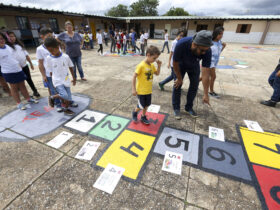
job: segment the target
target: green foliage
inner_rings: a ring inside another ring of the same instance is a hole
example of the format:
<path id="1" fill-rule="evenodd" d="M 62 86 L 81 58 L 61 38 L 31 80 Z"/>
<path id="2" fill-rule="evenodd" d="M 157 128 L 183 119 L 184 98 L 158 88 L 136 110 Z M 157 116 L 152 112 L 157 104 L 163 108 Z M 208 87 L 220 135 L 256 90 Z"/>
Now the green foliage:
<path id="1" fill-rule="evenodd" d="M 130 5 L 130 16 L 158 16 L 158 13 L 157 8 L 159 5 L 159 0 L 139 0 Z"/>
<path id="2" fill-rule="evenodd" d="M 182 8 L 176 7 L 178 8 L 172 7 L 171 7 L 167 13 L 163 15 L 166 16 L 189 16 L 190 14 Z"/>
<path id="3" fill-rule="evenodd" d="M 120 4 L 115 7 L 113 7 L 104 15 L 108 16 L 117 17 L 128 17 L 129 15 L 129 11 L 127 6 Z"/>

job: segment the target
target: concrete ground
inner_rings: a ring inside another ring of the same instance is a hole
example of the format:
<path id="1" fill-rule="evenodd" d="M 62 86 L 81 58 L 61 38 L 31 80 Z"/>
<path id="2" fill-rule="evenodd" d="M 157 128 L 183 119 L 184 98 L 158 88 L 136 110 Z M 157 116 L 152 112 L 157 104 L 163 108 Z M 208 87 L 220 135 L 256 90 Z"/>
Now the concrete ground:
<path id="1" fill-rule="evenodd" d="M 78 134 L 59 149 L 54 149 L 44 144 L 60 133 L 64 128 L 58 128 L 57 130 L 47 135 L 21 143 L 11 142 L 0 142 L 0 208 L 15 209 L 185 209 L 189 210 L 208 209 L 241 209 L 252 210 L 261 209 L 261 205 L 254 187 L 184 165 L 180 176 L 164 172 L 161 169 L 163 159 L 153 155 L 146 168 L 143 177 L 138 185 L 122 180 L 120 181 L 112 196 L 96 189 L 92 185 L 102 172 L 92 168 L 90 165 L 106 145 L 103 141 L 98 151 L 91 161 L 81 161 L 73 158 L 86 140 L 100 141 L 88 136 L 82 136 Z M 251 52 L 241 47 L 249 45 L 241 44 L 228 44 L 222 55 L 225 58 L 220 60 L 220 65 L 232 65 L 236 64 L 235 58 L 248 63 L 249 68 L 227 69 L 217 70 L 217 79 L 215 85 L 216 92 L 222 95 L 220 99 L 211 99 L 212 110 L 202 103 L 202 84 L 200 84 L 199 91 L 195 101 L 194 110 L 198 112 L 199 118 L 193 119 L 184 114 L 182 120 L 178 121 L 174 119 L 171 105 L 172 83 L 167 84 L 165 92 L 160 91 L 157 84 L 171 73 L 167 66 L 168 54 L 164 53 L 159 57 L 163 61 L 162 70 L 160 76 L 154 77 L 153 98 L 153 103 L 161 105 L 161 112 L 170 114 L 165 125 L 201 134 L 208 134 L 208 126 L 224 128 L 226 139 L 239 142 L 235 126 L 236 124 L 244 125 L 243 119 L 258 121 L 264 130 L 280 132 L 279 122 L 280 118 L 279 106 L 275 108 L 269 108 L 259 104 L 260 99 L 269 99 L 272 93 L 272 89 L 267 82 L 269 74 L 274 70 L 279 58 L 280 46 L 263 46 L 267 51 L 256 50 L 256 52 Z M 95 50 L 83 51 L 82 61 L 85 74 L 88 81 L 84 82 L 78 80 L 77 85 L 71 91 L 89 95 L 94 101 L 89 108 L 109 113 L 130 117 L 132 110 L 136 103 L 136 98 L 131 95 L 131 79 L 136 66 L 144 57 L 100 57 Z M 14 101 L 1 91 L 0 106 L 0 116 L 16 107 Z M 39 71 L 37 66 L 31 74 L 41 95 L 47 96 L 47 90 L 43 88 Z M 186 94 L 189 82 L 185 77 L 182 104 L 186 101 Z M 148 44 L 162 46 L 162 41 L 152 41 Z M 31 58 L 35 60 L 35 50 L 30 50 Z M 107 46 L 104 51 L 108 51 Z"/>

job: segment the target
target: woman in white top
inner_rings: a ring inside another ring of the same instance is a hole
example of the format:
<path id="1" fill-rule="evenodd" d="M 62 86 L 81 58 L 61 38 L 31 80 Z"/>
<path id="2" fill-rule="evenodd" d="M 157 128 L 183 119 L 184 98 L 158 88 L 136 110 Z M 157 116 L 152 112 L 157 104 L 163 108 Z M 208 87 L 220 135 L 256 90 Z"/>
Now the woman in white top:
<path id="1" fill-rule="evenodd" d="M 97 28 L 97 41 L 99 45 L 98 53 L 100 53 L 100 55 L 103 55 L 103 39 L 102 35 L 99 28 L 98 30 Z"/>
<path id="2" fill-rule="evenodd" d="M 14 56 L 18 61 L 21 67 L 27 78 L 26 79 L 26 80 L 33 92 L 33 96 L 36 98 L 39 98 L 40 96 L 35 86 L 31 77 L 30 70 L 26 62 L 27 60 L 30 65 L 31 69 L 34 70 L 34 67 L 27 51 L 23 49 L 24 47 L 24 46 L 17 38 L 14 32 L 10 31 L 11 32 L 7 32 L 7 33 L 9 36 L 11 43 L 14 47 L 13 53 L 14 51 Z"/>
<path id="3" fill-rule="evenodd" d="M 213 32 L 213 36 L 212 41 L 213 39 L 213 44 L 211 47 L 212 54 L 210 70 L 210 93 L 209 91 L 210 96 L 214 97 L 219 98 L 219 96 L 218 94 L 214 92 L 214 84 L 216 77 L 216 68 L 218 64 L 220 56 L 221 53 L 226 46 L 226 44 L 221 41 L 221 40 L 223 36 L 224 29 L 221 25 L 220 27 L 215 28 Z"/>
<path id="4" fill-rule="evenodd" d="M 30 97 L 25 85 L 24 81 L 26 78 L 26 76 L 22 70 L 22 69 L 19 63 L 14 57 L 13 52 L 13 48 L 6 44 L 9 44 L 6 35 L 0 32 L 0 63 L 2 75 L 6 81 L 10 86 L 12 95 L 17 104 L 17 107 L 22 110 L 26 109 L 25 105 L 22 104 L 20 99 L 19 92 L 20 91 L 24 97 L 28 102 L 29 103 L 37 103 L 39 102 L 31 98 Z"/>

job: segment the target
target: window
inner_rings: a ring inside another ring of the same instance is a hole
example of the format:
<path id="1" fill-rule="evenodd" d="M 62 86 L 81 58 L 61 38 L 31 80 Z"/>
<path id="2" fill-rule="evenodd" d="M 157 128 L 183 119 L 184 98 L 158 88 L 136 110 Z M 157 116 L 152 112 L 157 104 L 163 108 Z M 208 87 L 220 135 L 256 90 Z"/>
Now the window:
<path id="1" fill-rule="evenodd" d="M 214 25 L 214 29 L 216 29 L 216 28 L 224 25 L 219 23 Z"/>
<path id="2" fill-rule="evenodd" d="M 198 32 L 202 30 L 207 30 L 208 26 L 209 25 L 198 24 L 196 30 L 196 32 Z"/>
<path id="3" fill-rule="evenodd" d="M 22 30 L 26 30 L 30 29 L 29 24 L 27 17 L 19 16 L 16 17 L 16 18 L 18 25 L 19 29 Z"/>
<path id="4" fill-rule="evenodd" d="M 49 18 L 49 20 L 50 26 L 53 32 L 58 33 L 59 33 L 59 29 L 58 25 L 57 20 L 56 18 Z"/>
<path id="5" fill-rule="evenodd" d="M 238 24 L 237 27 L 236 33 L 250 33 L 250 31 L 252 24 Z"/>

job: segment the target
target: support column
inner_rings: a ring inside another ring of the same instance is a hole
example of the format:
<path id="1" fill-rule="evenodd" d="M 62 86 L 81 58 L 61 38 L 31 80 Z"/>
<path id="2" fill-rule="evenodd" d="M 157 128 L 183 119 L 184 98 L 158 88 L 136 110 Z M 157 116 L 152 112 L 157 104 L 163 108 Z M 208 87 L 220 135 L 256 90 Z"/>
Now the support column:
<path id="1" fill-rule="evenodd" d="M 259 44 L 263 45 L 268 32 L 271 22 L 272 21 L 267 21 L 266 26 L 260 41 Z"/>

